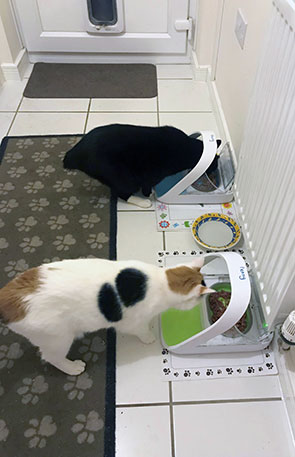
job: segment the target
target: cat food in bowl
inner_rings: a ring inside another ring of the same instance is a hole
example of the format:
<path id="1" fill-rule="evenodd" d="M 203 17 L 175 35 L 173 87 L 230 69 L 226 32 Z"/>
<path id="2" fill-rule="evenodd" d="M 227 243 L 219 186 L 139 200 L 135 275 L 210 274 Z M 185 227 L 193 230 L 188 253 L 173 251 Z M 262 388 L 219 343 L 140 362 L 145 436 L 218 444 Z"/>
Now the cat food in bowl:
<path id="1" fill-rule="evenodd" d="M 191 184 L 193 188 L 201 192 L 212 192 L 216 190 L 219 187 L 220 183 L 219 173 L 218 170 L 214 170 L 213 172 L 209 173 L 205 173 L 197 180 L 193 183 Z"/>
<path id="2" fill-rule="evenodd" d="M 214 323 L 222 316 L 226 309 L 230 301 L 231 295 L 231 288 L 230 283 L 215 283 L 211 288 L 216 290 L 217 292 L 206 296 L 207 308 L 208 316 L 210 324 Z M 225 332 L 223 335 L 233 338 L 241 336 L 241 333 L 246 334 L 250 330 L 252 323 L 252 317 L 251 312 L 249 306 L 244 314 L 236 324 L 235 326 Z"/>

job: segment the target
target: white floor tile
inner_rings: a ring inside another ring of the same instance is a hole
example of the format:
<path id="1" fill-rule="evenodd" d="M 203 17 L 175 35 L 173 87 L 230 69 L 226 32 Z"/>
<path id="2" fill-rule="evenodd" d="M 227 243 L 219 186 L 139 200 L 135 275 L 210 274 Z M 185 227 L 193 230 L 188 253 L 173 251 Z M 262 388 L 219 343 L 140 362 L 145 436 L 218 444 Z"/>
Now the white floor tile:
<path id="1" fill-rule="evenodd" d="M 83 133 L 83 131 L 86 119 L 86 113 L 44 113 L 18 113 L 9 133 L 11 135 L 32 135 L 55 134 L 74 134 Z"/>
<path id="2" fill-rule="evenodd" d="M 118 212 L 117 255 L 118 260 L 124 260 L 131 259 L 144 261 L 150 263 L 157 264 L 157 252 L 163 249 L 163 237 L 162 233 L 156 231 L 156 225 L 155 214 L 152 212 L 142 212 L 137 211 L 133 212 Z"/>
<path id="3" fill-rule="evenodd" d="M 126 112 L 122 113 L 113 113 L 90 113 L 88 119 L 87 126 L 86 130 L 87 132 L 94 128 L 98 126 L 110 124 L 115 123 L 130 124 L 150 126 L 158 126 L 157 113 L 130 113 Z"/>
<path id="4" fill-rule="evenodd" d="M 148 111 L 157 112 L 157 97 L 152 98 L 147 98 L 139 99 L 141 98 L 123 99 L 92 99 L 90 109 L 90 111 L 107 111 L 114 112 L 119 111 L 126 112 L 130 111 L 139 112 L 150 112 Z"/>
<path id="5" fill-rule="evenodd" d="M 281 390 L 278 376 L 266 376 L 264 377 L 260 377 L 233 379 L 215 379 L 195 381 L 190 382 L 186 381 L 173 382 L 173 402 L 184 401 L 207 401 L 239 399 L 274 398 L 281 398 Z"/>
<path id="6" fill-rule="evenodd" d="M 162 359 L 161 354 L 161 346 L 158 333 L 158 318 L 155 318 L 155 323 L 153 327 L 154 334 L 157 335 L 157 341 L 149 345 L 143 344 L 136 336 L 122 335 L 118 334 L 117 339 L 117 358 L 116 365 L 117 369 L 116 382 L 116 404 L 129 404 L 169 402 L 169 384 L 162 381 L 160 374 L 161 364 Z"/>
<path id="7" fill-rule="evenodd" d="M 255 402 L 175 406 L 174 411 L 175 435 L 176 457 L 194 457 L 198 456 L 207 457 L 276 457 L 280 456 L 289 457 L 294 455 L 291 451 L 291 439 L 284 407 L 282 401 L 273 401 L 271 402 Z"/>
<path id="8" fill-rule="evenodd" d="M 116 415 L 116 457 L 171 457 L 170 425 L 169 408 L 165 406 L 152 407 L 122 408 L 117 408 Z"/>
<path id="9" fill-rule="evenodd" d="M 43 99 L 23 98 L 19 111 L 51 111 L 53 112 L 62 111 L 66 112 L 67 111 L 73 112 L 78 111 L 83 111 L 88 112 L 89 99 Z"/>
<path id="10" fill-rule="evenodd" d="M 176 113 L 160 113 L 160 126 L 168 125 L 178 128 L 183 131 L 189 135 L 198 131 L 203 130 L 213 130 L 218 137 L 218 128 L 213 113 Z"/>
<path id="11" fill-rule="evenodd" d="M 191 65 L 180 64 L 178 65 L 157 65 L 157 75 L 158 79 L 193 79 L 193 73 Z"/>
<path id="12" fill-rule="evenodd" d="M 7 134 L 9 127 L 14 116 L 14 113 L 10 113 L 9 112 L 5 113 L 0 113 L 0 143 L 2 139 Z"/>
<path id="13" fill-rule="evenodd" d="M 23 91 L 27 83 L 27 79 L 22 81 L 8 81 L 4 83 L 4 84 L 0 89 L 0 111 L 15 111 L 20 103 L 22 97 Z"/>
<path id="14" fill-rule="evenodd" d="M 212 108 L 208 88 L 206 82 L 193 81 L 189 80 L 158 80 L 159 98 L 159 110 L 171 112 L 180 111 L 186 112 L 189 111 L 197 112 L 202 111 L 207 112 L 211 112 Z"/>
<path id="15" fill-rule="evenodd" d="M 177 232 L 165 232 L 165 236 L 166 250 L 169 251 L 175 250 L 186 251 L 192 250 L 201 249 L 195 241 L 190 230 L 185 230 L 187 231 Z"/>

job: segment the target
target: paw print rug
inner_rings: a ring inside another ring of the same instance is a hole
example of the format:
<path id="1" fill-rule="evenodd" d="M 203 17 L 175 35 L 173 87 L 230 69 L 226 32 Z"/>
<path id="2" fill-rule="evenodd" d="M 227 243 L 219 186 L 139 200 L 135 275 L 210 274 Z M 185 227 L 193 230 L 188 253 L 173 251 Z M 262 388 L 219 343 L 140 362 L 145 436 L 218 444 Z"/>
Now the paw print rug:
<path id="1" fill-rule="evenodd" d="M 64 170 L 62 160 L 65 154 L 82 136 L 67 136 L 8 137 L 3 140 L 0 149 L 0 287 L 4 286 L 13 277 L 27 269 L 47 262 L 82 257 L 116 258 L 116 201 L 105 186 L 81 173 Z M 81 340 L 74 343 L 71 349 L 70 358 L 83 359 L 87 364 L 86 372 L 79 376 L 68 376 L 48 364 L 41 361 L 36 349 L 22 337 L 11 332 L 4 326 L 0 325 L 0 457 L 113 457 L 115 452 L 115 334 L 111 331 L 102 331 L 87 335 Z"/>

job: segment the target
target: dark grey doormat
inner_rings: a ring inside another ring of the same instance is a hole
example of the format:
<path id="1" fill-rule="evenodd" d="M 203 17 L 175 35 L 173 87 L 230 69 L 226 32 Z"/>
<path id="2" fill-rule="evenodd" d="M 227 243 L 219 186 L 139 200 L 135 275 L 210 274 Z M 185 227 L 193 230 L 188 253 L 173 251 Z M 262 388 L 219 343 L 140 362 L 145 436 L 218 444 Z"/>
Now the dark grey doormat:
<path id="1" fill-rule="evenodd" d="M 109 189 L 81 173 L 63 171 L 62 160 L 65 153 L 82 136 L 47 136 L 43 137 L 12 137 L 3 139 L 0 149 L 0 197 L 0 288 L 18 273 L 42 263 L 66 258 L 91 257 L 116 258 L 116 200 L 110 197 Z M 115 453 L 115 334 L 111 331 L 102 331 L 89 335 L 72 345 L 70 357 L 84 359 L 87 363 L 86 371 L 78 377 L 68 376 L 48 364 L 41 362 L 35 348 L 23 338 L 11 332 L 4 325 L 0 328 L 0 457 L 113 457 Z"/>
<path id="2" fill-rule="evenodd" d="M 24 91 L 24 96 L 30 98 L 151 98 L 157 96 L 157 81 L 156 66 L 149 64 L 69 64 L 47 63 L 39 63 L 35 64 L 31 75 Z"/>

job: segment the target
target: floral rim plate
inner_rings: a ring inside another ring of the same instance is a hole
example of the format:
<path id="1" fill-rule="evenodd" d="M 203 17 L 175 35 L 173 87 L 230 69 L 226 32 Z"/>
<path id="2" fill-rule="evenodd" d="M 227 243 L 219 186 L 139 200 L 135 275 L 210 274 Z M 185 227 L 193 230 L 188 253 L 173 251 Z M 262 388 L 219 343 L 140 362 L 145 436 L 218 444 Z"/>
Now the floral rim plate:
<path id="1" fill-rule="evenodd" d="M 228 249 L 237 244 L 240 239 L 241 232 L 239 227 L 235 220 L 230 217 L 220 213 L 207 213 L 196 219 L 192 225 L 192 234 L 196 242 L 207 249 L 218 250 L 223 250 Z"/>

